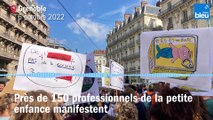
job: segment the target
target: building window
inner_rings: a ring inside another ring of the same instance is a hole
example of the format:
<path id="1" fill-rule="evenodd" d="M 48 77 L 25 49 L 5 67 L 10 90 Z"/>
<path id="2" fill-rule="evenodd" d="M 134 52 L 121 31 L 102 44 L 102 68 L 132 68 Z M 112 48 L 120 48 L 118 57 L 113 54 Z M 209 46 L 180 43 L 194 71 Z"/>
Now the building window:
<path id="1" fill-rule="evenodd" d="M 187 21 L 188 19 L 188 15 L 186 10 L 184 10 L 183 13 L 183 21 Z"/>
<path id="2" fill-rule="evenodd" d="M 195 15 L 194 14 L 194 6 L 192 6 L 190 7 L 191 11 L 191 16 Z"/>
<path id="3" fill-rule="evenodd" d="M 169 17 L 168 20 L 167 30 L 173 29 L 173 22 L 172 17 Z"/>
<path id="4" fill-rule="evenodd" d="M 196 23 L 192 23 L 192 28 L 197 28 L 197 23 L 195 22 Z"/>
<path id="5" fill-rule="evenodd" d="M 168 2 L 167 5 L 169 10 L 173 9 L 172 8 L 172 6 L 171 2 Z"/>

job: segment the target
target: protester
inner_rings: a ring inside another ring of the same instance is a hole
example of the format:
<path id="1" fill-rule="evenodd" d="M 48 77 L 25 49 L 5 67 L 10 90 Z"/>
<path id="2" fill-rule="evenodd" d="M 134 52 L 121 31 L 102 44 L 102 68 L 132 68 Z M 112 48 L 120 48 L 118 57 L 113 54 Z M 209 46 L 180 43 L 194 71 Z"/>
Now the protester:
<path id="1" fill-rule="evenodd" d="M 135 105 L 136 104 L 134 104 L 130 102 L 121 102 L 116 104 L 116 108 L 115 110 L 117 115 L 116 116 L 117 120 L 138 120 L 138 111 Z"/>
<path id="2" fill-rule="evenodd" d="M 115 120 L 115 117 L 111 116 L 108 114 L 106 114 L 106 116 L 105 114 L 101 120 Z"/>
<path id="3" fill-rule="evenodd" d="M 138 90 L 136 86 L 132 85 L 129 86 L 129 87 L 134 90 L 134 95 L 138 97 L 136 98 L 140 98 L 140 95 L 137 90 Z"/>
<path id="4" fill-rule="evenodd" d="M 0 91 L 1 93 L 6 85 L 5 82 L 0 82 Z"/>
<path id="5" fill-rule="evenodd" d="M 48 107 L 50 108 L 50 112 L 48 113 L 22 113 L 18 112 L 20 113 L 15 113 L 14 115 L 14 119 L 17 120 L 62 120 L 62 118 L 60 114 L 61 113 L 54 113 L 53 108 L 56 107 L 57 103 L 52 102 L 52 99 L 51 94 L 45 91 L 41 90 L 36 90 L 38 91 L 31 91 L 26 93 L 26 96 L 31 97 L 29 96 L 33 96 L 34 99 L 33 102 L 31 101 L 26 102 L 24 101 L 18 103 L 17 107 L 26 107 L 24 106 L 28 105 L 28 107 Z M 40 95 L 41 93 L 43 97 L 44 96 L 47 96 L 48 100 L 47 102 L 41 101 L 42 102 L 38 102 L 36 98 Z"/>
<path id="6" fill-rule="evenodd" d="M 204 103 L 206 107 L 209 114 L 209 120 L 213 120 L 213 97 L 211 96 L 212 97 L 206 96 L 204 96 L 203 99 L 204 99 Z"/>
<path id="7" fill-rule="evenodd" d="M 149 111 L 155 102 L 155 95 L 154 86 L 153 85 L 149 85 L 148 87 L 148 91 L 145 93 L 146 97 L 149 96 L 151 97 L 151 102 L 144 102 L 144 104 L 147 110 Z"/>
<path id="8" fill-rule="evenodd" d="M 191 102 L 173 102 L 167 103 L 166 99 L 168 95 L 169 96 L 176 96 L 179 94 L 186 94 L 187 96 L 191 96 L 190 92 L 189 91 L 180 89 L 175 87 L 175 88 L 164 87 L 159 94 L 160 95 L 163 97 L 163 101 L 161 102 L 156 102 L 153 106 L 150 113 L 151 117 L 151 120 L 208 120 L 207 117 L 207 112 L 204 106 L 203 101 L 201 98 L 202 97 L 193 97 L 193 101 Z"/>
<path id="9" fill-rule="evenodd" d="M 148 117 L 148 113 L 146 108 L 142 102 L 138 99 L 138 101 L 133 103 L 136 105 L 138 112 L 138 120 L 147 120 Z M 125 89 L 125 91 L 123 95 L 126 96 L 126 95 L 130 96 L 132 94 L 133 95 L 137 95 L 137 92 L 135 88 L 135 92 L 132 88 L 128 87 Z M 133 87 L 132 85 L 131 87 Z"/>
<path id="10" fill-rule="evenodd" d="M 14 95 L 12 94 L 5 94 L 1 96 L 0 99 L 0 120 L 7 120 L 11 119 L 13 110 L 15 105 L 14 99 Z"/>

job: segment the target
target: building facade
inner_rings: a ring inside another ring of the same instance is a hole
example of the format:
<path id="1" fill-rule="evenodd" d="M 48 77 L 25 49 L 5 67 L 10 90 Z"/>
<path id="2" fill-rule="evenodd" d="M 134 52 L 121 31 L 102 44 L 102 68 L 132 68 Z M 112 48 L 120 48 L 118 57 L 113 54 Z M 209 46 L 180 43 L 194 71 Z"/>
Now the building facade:
<path id="1" fill-rule="evenodd" d="M 49 42 L 47 46 L 51 48 L 62 50 L 69 51 L 70 51 L 72 50 L 66 47 L 62 44 L 61 45 L 58 41 L 57 43 L 57 40 L 49 40 Z"/>
<path id="2" fill-rule="evenodd" d="M 104 50 L 95 50 L 94 53 L 94 58 L 96 67 L 96 71 L 99 73 L 103 72 L 102 71 L 102 67 L 100 66 L 106 66 L 107 61 L 106 56 L 106 51 Z"/>
<path id="3" fill-rule="evenodd" d="M 160 4 L 161 8 L 159 15 L 159 18 L 162 20 L 163 24 L 163 28 L 164 30 L 181 29 L 193 28 L 208 27 L 209 26 L 213 27 L 213 0 L 162 0 Z M 195 20 L 194 17 L 194 4 L 196 4 L 197 3 L 209 3 L 211 6 L 211 18 L 208 22 L 208 20 Z"/>
<path id="4" fill-rule="evenodd" d="M 49 27 L 47 23 L 43 20 L 39 19 L 38 20 L 26 19 L 19 19 L 21 15 L 23 17 L 27 15 L 40 15 L 43 13 L 37 13 L 34 11 L 29 11 L 26 13 L 19 11 L 12 13 L 10 7 L 13 5 L 17 7 L 17 8 L 20 6 L 24 7 L 31 6 L 35 6 L 36 4 L 34 1 L 30 0 L 1 0 L 0 3 L 0 74 L 5 74 L 9 73 L 11 74 L 16 73 L 17 66 L 21 48 L 22 43 L 28 43 L 41 45 L 46 46 L 48 43 Z"/>
<path id="5" fill-rule="evenodd" d="M 150 31 L 161 30 L 162 28 L 162 23 L 160 19 L 158 19 L 157 15 L 158 15 L 160 8 L 156 6 L 148 5 L 147 2 L 141 2 L 140 6 L 135 7 L 135 10 L 133 14 L 125 14 L 124 17 L 124 21 L 116 21 L 115 24 L 115 28 L 108 34 L 107 39 L 107 60 L 112 59 L 124 66 L 126 75 L 127 74 L 139 74 L 140 72 L 140 38 L 141 32 Z M 127 77 L 129 78 L 125 78 L 128 83 L 138 83 L 140 79 L 139 77 Z"/>

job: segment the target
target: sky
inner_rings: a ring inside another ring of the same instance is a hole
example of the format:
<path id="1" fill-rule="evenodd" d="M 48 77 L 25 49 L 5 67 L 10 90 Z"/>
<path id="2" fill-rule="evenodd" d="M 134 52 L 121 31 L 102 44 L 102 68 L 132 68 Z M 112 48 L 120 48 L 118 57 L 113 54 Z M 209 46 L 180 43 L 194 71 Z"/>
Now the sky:
<path id="1" fill-rule="evenodd" d="M 94 42 L 97 46 L 97 47 L 93 45 L 91 41 L 88 39 L 84 33 L 71 18 L 57 1 L 58 0 L 35 0 L 39 6 L 45 6 L 46 10 L 44 13 L 47 19 L 47 23 L 49 24 L 50 28 L 50 35 L 49 35 L 51 39 L 57 39 L 57 43 L 61 44 L 73 51 L 77 51 L 81 53 L 87 53 L 92 52 L 97 49 L 106 49 L 106 35 L 112 30 L 115 25 L 115 20 L 119 20 L 123 21 L 123 17 L 124 13 L 133 13 L 135 7 L 140 5 L 141 0 L 60 0 L 64 6 L 84 30 L 87 34 Z M 52 20 L 48 19 L 51 15 L 62 14 L 57 16 L 62 18 L 64 14 L 64 20 Z M 147 0 L 151 4 L 155 4 L 157 0 Z"/>

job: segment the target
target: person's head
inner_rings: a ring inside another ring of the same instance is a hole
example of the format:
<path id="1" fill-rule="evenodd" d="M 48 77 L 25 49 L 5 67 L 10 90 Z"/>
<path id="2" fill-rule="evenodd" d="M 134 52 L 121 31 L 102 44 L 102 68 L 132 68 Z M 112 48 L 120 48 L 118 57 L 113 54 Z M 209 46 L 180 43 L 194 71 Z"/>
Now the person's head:
<path id="1" fill-rule="evenodd" d="M 129 87 L 134 90 L 134 95 L 137 95 L 138 93 L 138 91 L 136 90 L 138 90 L 136 86 L 132 85 L 129 86 Z"/>
<path id="2" fill-rule="evenodd" d="M 116 109 L 115 107 L 116 115 L 117 120 L 138 120 L 138 112 L 137 108 L 134 103 L 128 102 L 119 102 L 121 103 L 116 103 Z"/>
<path id="3" fill-rule="evenodd" d="M 7 117 L 11 116 L 11 114 L 15 106 L 14 97 L 14 95 L 12 94 L 5 94 L 1 96 L 0 99 L 0 116 L 7 116 Z"/>
<path id="4" fill-rule="evenodd" d="M 126 87 L 124 91 L 123 95 L 128 96 L 132 95 L 130 94 L 135 95 L 135 91 L 130 87 Z"/>
<path id="5" fill-rule="evenodd" d="M 0 82 L 0 92 L 3 91 L 4 88 L 6 84 L 5 82 Z"/>
<path id="6" fill-rule="evenodd" d="M 103 120 L 115 120 L 115 117 L 111 116 L 107 114 L 106 114 L 100 119 Z"/>
<path id="7" fill-rule="evenodd" d="M 36 90 L 38 91 L 30 91 L 26 93 L 26 96 L 30 97 L 31 96 L 32 96 L 34 100 L 32 103 L 32 101 L 24 102 L 26 101 L 19 102 L 17 106 L 18 108 L 25 107 L 27 104 L 29 108 L 30 107 L 46 107 L 44 108 L 48 107 L 50 108 L 50 112 L 48 113 L 15 113 L 14 116 L 15 120 L 62 120 L 62 118 L 60 114 L 58 113 L 54 113 L 53 109 L 58 105 L 54 102 L 52 102 L 52 98 L 51 94 L 45 91 L 41 90 Z M 47 96 L 48 100 L 47 102 L 41 101 L 43 102 L 38 101 L 37 98 L 37 97 L 41 95 L 43 96 Z"/>
<path id="8" fill-rule="evenodd" d="M 151 93 L 152 92 L 154 91 L 154 86 L 153 85 L 149 85 L 148 89 Z"/>
<path id="9" fill-rule="evenodd" d="M 197 98 L 193 97 L 193 98 L 192 102 L 172 102 L 167 103 L 167 96 L 174 97 L 172 96 L 177 96 L 182 94 L 184 95 L 191 96 L 190 92 L 186 90 L 180 89 L 175 87 L 175 88 L 164 87 L 160 92 L 159 95 L 161 95 L 163 97 L 163 101 L 161 102 L 156 102 L 152 107 L 150 112 L 151 120 L 207 120 L 207 113 L 203 104 L 203 102 L 199 97 Z"/>

